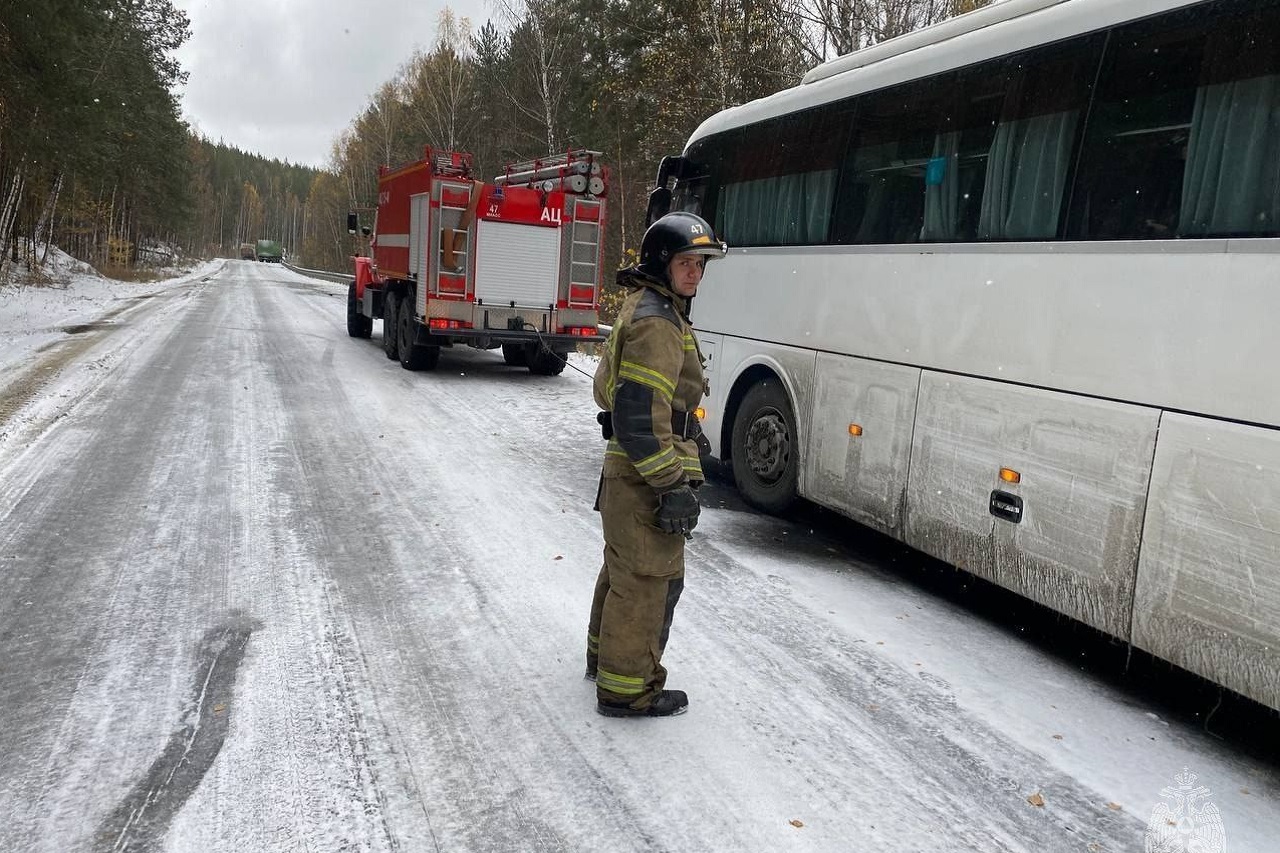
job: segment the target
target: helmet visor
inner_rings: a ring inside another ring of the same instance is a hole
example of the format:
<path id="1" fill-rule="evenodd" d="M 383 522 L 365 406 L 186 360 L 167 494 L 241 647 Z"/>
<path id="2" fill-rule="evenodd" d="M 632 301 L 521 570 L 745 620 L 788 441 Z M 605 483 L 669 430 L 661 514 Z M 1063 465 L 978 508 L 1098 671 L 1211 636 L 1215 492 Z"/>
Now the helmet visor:
<path id="1" fill-rule="evenodd" d="M 727 245 L 704 235 L 697 237 L 689 244 L 677 250 L 674 254 L 696 254 L 706 256 L 710 258 L 723 258 L 727 250 Z"/>

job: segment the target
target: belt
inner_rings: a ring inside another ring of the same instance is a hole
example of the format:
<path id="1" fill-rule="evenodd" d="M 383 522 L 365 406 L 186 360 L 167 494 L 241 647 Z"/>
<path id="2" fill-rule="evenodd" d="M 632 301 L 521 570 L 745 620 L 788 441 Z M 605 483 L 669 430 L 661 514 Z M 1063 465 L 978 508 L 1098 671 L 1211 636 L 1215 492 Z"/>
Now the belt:
<path id="1" fill-rule="evenodd" d="M 671 429 L 674 436 L 681 439 L 695 439 L 703 433 L 697 416 L 694 412 L 672 411 Z M 603 439 L 608 440 L 614 437 L 614 432 L 610 412 L 602 411 L 597 414 L 597 421 L 601 427 Z"/>

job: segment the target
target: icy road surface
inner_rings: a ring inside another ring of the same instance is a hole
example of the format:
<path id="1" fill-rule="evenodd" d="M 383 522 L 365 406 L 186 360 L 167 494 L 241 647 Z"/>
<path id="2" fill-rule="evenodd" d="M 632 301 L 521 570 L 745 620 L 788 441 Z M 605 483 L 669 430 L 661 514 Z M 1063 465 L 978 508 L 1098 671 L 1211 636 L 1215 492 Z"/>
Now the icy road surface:
<path id="1" fill-rule="evenodd" d="M 103 303 L 103 322 L 62 330 L 57 309 L 22 322 L 44 337 L 0 376 L 0 851 L 97 851 L 1141 851 L 1156 807 L 1171 806 L 1184 768 L 1210 791 L 1229 851 L 1273 851 L 1280 818 L 1276 764 L 1196 726 L 1170 720 L 1153 704 L 917 584 L 892 566 L 873 566 L 819 530 L 749 512 L 724 483 L 709 484 L 666 659 L 673 686 L 691 693 L 690 713 L 668 720 L 607 720 L 594 714 L 594 686 L 582 679 L 585 623 L 601 547 L 593 501 L 601 452 L 588 379 L 576 372 L 545 379 L 505 365 L 495 352 L 445 351 L 436 373 L 409 373 L 385 358 L 378 343 L 345 336 L 345 287 L 304 278 L 276 265 L 230 262 L 139 299 Z"/>

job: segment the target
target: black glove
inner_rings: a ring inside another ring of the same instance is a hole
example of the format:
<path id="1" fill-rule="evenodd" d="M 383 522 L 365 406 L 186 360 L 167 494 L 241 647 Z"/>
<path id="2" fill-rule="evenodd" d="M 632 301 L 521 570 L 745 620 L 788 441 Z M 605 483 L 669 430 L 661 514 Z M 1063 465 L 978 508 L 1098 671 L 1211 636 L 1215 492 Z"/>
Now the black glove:
<path id="1" fill-rule="evenodd" d="M 696 493 L 687 482 L 668 490 L 659 493 L 659 506 L 656 512 L 656 524 L 664 532 L 672 534 L 681 534 L 688 538 L 691 532 L 696 526 L 700 511 L 700 507 Z"/>

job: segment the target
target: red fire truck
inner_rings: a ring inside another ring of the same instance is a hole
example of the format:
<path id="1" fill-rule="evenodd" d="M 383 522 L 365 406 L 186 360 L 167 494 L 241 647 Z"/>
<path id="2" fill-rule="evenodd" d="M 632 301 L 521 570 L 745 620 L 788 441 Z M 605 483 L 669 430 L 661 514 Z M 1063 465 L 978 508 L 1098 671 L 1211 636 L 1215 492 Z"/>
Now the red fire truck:
<path id="1" fill-rule="evenodd" d="M 599 342 L 598 315 L 608 174 L 595 151 L 580 150 L 511 165 L 490 183 L 472 178 L 472 155 L 426 148 L 424 159 L 396 169 L 381 168 L 376 224 L 370 233 L 370 256 L 357 256 L 348 295 L 347 326 L 350 337 L 371 338 L 373 319 L 383 318 L 384 353 L 410 371 L 434 369 L 442 348 L 460 344 L 485 349 L 501 348 L 507 364 L 524 365 L 534 374 L 559 375 L 565 366 L 565 356 L 580 342 Z M 348 216 L 348 228 L 354 232 L 359 225 L 355 214 Z"/>

